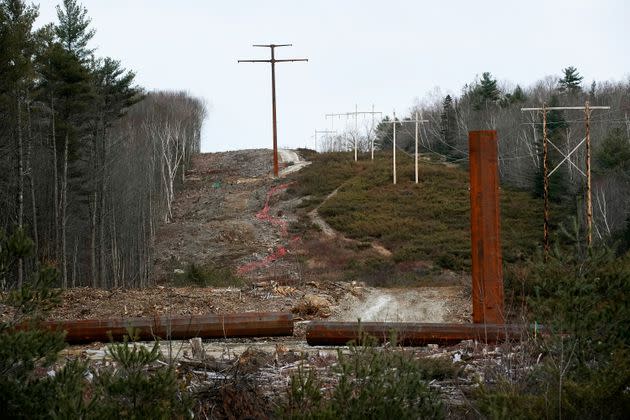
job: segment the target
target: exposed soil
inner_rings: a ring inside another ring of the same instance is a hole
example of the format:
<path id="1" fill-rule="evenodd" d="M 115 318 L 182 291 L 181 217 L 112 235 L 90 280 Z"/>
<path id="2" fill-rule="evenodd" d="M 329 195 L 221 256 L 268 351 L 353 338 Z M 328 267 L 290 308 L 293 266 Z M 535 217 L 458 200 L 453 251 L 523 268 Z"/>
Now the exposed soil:
<path id="1" fill-rule="evenodd" d="M 368 288 L 361 297 L 348 296 L 336 309 L 337 313 L 332 318 L 336 320 L 351 321 L 359 319 L 367 321 L 416 322 L 468 322 L 468 316 L 467 307 L 463 304 L 452 305 L 462 300 L 461 289 L 458 285 L 449 287 L 399 288 Z"/>
<path id="2" fill-rule="evenodd" d="M 246 150 L 242 151 L 198 155 L 193 158 L 192 170 L 188 171 L 183 190 L 178 193 L 173 208 L 173 219 L 158 229 L 155 245 L 154 275 L 156 281 L 163 284 L 173 279 L 174 270 L 184 270 L 192 263 L 199 265 L 211 264 L 218 267 L 237 267 L 277 247 L 280 241 L 274 226 L 259 222 L 254 216 L 264 205 L 267 192 L 273 182 L 269 169 L 273 154 L 267 150 Z"/>
<path id="3" fill-rule="evenodd" d="M 391 253 L 377 242 L 365 247 L 335 231 L 319 215 L 316 209 L 307 216 L 320 227 L 319 231 L 308 230 L 303 236 L 291 233 L 291 224 L 297 222 L 301 197 L 295 198 L 285 192 L 295 180 L 290 176 L 309 163 L 302 160 L 295 151 L 281 149 L 279 155 L 282 169 L 279 179 L 273 179 L 271 172 L 272 152 L 268 150 L 246 150 L 195 155 L 191 171 L 187 172 L 183 190 L 178 193 L 173 208 L 173 219 L 159 228 L 155 244 L 154 275 L 159 286 L 138 290 L 96 290 L 89 288 L 72 289 L 64 292 L 62 305 L 51 314 L 53 319 L 88 319 L 92 318 L 223 313 L 250 311 L 291 311 L 304 319 L 329 318 L 337 320 L 451 322 L 467 322 L 470 318 L 470 301 L 459 280 L 449 282 L 449 287 L 379 288 L 368 287 L 348 277 L 346 268 L 352 260 L 389 257 Z M 174 281 L 192 264 L 230 270 L 245 280 L 244 286 L 230 288 L 208 287 L 174 287 Z"/>

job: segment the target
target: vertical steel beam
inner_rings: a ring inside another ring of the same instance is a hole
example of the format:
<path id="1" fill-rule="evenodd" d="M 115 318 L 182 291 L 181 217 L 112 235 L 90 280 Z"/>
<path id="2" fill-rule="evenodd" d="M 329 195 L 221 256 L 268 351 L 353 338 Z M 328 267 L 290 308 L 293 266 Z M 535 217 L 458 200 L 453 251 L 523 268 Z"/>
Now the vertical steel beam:
<path id="1" fill-rule="evenodd" d="M 497 166 L 497 140 L 496 131 L 471 131 L 469 136 L 470 195 L 471 199 L 472 278 L 473 323 L 504 324 L 502 259 L 500 244 L 500 237 L 499 184 Z"/>
<path id="2" fill-rule="evenodd" d="M 277 128 L 276 105 L 276 99 L 275 76 L 275 47 L 271 45 L 271 67 L 272 89 L 272 113 L 273 135 L 273 172 L 275 177 L 279 177 L 278 147 L 277 144 Z"/>

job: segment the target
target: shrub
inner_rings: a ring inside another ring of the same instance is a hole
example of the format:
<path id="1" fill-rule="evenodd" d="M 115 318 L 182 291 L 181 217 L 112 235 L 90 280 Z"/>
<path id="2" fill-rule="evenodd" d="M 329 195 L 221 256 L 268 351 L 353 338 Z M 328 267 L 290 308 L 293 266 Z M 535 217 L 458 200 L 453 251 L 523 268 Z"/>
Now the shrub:
<path id="1" fill-rule="evenodd" d="M 294 419 L 335 419 L 339 418 L 350 419 L 383 418 L 405 419 L 410 418 L 443 418 L 445 414 L 437 392 L 429 388 L 427 382 L 435 377 L 452 376 L 457 374 L 450 360 L 447 368 L 439 362 L 414 358 L 403 350 L 376 348 L 366 338 L 360 346 L 351 346 L 349 355 L 338 351 L 338 363 L 334 368 L 339 381 L 328 395 L 321 392 L 321 384 L 313 370 L 300 369 L 292 376 L 287 402 L 282 411 L 282 417 Z"/>
<path id="2" fill-rule="evenodd" d="M 470 266 L 470 238 L 468 176 L 463 169 L 422 162 L 419 167 L 420 183 L 415 185 L 413 159 L 401 155 L 399 162 L 399 178 L 397 186 L 392 185 L 391 174 L 391 155 L 381 153 L 372 161 L 353 162 L 349 154 L 319 154 L 312 164 L 297 174 L 298 182 L 295 188 L 295 195 L 310 197 L 306 210 L 316 206 L 331 192 L 338 188 L 338 193 L 326 201 L 319 209 L 319 213 L 333 228 L 354 239 L 365 242 L 378 241 L 393 253 L 396 262 L 417 261 L 428 261 L 452 270 L 467 270 Z M 520 262 L 538 246 L 541 234 L 542 204 L 540 200 L 535 200 L 526 192 L 504 187 L 501 192 L 502 244 L 505 262 Z M 560 214 L 554 209 L 553 214 Z"/>
<path id="3" fill-rule="evenodd" d="M 88 366 L 79 360 L 69 360 L 62 368 L 55 368 L 59 352 L 65 347 L 64 332 L 39 329 L 39 323 L 58 302 L 59 291 L 52 288 L 58 278 L 58 272 L 52 267 L 40 267 L 35 273 L 27 278 L 23 287 L 1 295 L 0 305 L 8 307 L 12 316 L 0 323 L 0 411 L 3 418 L 27 419 L 50 418 L 113 418 L 119 416 L 131 418 L 174 418 L 188 416 L 188 406 L 185 392 L 181 390 L 172 368 L 152 366 L 159 355 L 157 345 L 150 351 L 141 346 L 129 347 L 127 342 L 110 346 L 110 354 L 120 366 L 116 371 L 108 370 L 96 373 L 91 384 L 86 377 Z M 0 282 L 6 282 L 6 276 L 17 259 L 22 258 L 32 252 L 32 241 L 18 231 L 8 238 L 0 232 Z"/>
<path id="4" fill-rule="evenodd" d="M 630 335 L 627 330 L 630 322 L 630 256 L 616 259 L 614 251 L 606 247 L 586 248 L 576 232 L 568 236 L 568 242 L 574 246 L 570 253 L 556 246 L 545 262 L 541 255 L 531 262 L 525 274 L 523 288 L 533 319 L 543 324 L 550 334 L 540 342 L 540 350 L 546 357 L 523 380 L 513 383 L 506 381 L 498 386 L 482 388 L 478 396 L 478 406 L 483 413 L 493 418 L 514 418 L 518 412 L 526 418 L 534 406 L 541 410 L 536 415 L 544 417 L 593 418 L 623 418 L 630 410 Z"/>
<path id="5" fill-rule="evenodd" d="M 182 390 L 173 367 L 157 366 L 156 361 L 160 358 L 159 343 L 155 342 L 151 349 L 135 343 L 130 345 L 126 336 L 124 342 L 112 344 L 108 347 L 108 353 L 117 364 L 115 369 L 111 368 L 99 372 L 94 381 L 94 396 L 92 401 L 93 409 L 91 414 L 96 418 L 113 418 L 120 416 L 127 418 L 146 419 L 164 419 L 189 417 L 191 402 L 186 391 Z"/>
<path id="6" fill-rule="evenodd" d="M 230 269 L 224 268 L 217 268 L 211 265 L 200 266 L 193 263 L 187 268 L 183 274 L 177 275 L 175 277 L 175 283 L 179 285 L 195 285 L 201 287 L 225 287 L 232 286 L 239 287 L 244 284 L 243 279 L 235 275 Z"/>

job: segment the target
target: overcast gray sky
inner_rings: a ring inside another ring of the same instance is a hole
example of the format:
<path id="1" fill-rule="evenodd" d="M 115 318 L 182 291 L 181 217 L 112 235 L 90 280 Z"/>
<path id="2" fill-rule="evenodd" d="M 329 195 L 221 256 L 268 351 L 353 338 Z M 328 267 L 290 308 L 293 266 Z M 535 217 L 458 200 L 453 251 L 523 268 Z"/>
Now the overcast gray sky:
<path id="1" fill-rule="evenodd" d="M 630 73 L 630 7 L 626 0 L 426 1 L 314 1 L 82 0 L 97 32 L 92 42 L 100 56 L 112 56 L 137 73 L 137 82 L 147 89 L 170 89 L 185 90 L 206 100 L 209 110 L 202 141 L 202 151 L 271 147 L 271 93 L 269 64 L 237 64 L 237 58 L 269 58 L 268 49 L 250 47 L 254 43 L 293 43 L 293 47 L 277 49 L 277 58 L 308 57 L 309 63 L 277 63 L 278 127 L 279 144 L 284 147 L 312 146 L 314 129 L 330 129 L 331 121 L 324 118 L 325 113 L 353 111 L 356 103 L 362 111 L 372 107 L 391 115 L 393 108 L 403 115 L 418 99 L 423 100 L 439 86 L 443 93 L 458 93 L 463 85 L 488 70 L 498 79 L 526 85 L 571 65 L 577 67 L 587 83 L 593 80 L 624 80 Z M 56 21 L 55 0 L 41 0 L 39 24 Z M 343 129 L 345 121 L 334 120 L 334 129 Z"/>

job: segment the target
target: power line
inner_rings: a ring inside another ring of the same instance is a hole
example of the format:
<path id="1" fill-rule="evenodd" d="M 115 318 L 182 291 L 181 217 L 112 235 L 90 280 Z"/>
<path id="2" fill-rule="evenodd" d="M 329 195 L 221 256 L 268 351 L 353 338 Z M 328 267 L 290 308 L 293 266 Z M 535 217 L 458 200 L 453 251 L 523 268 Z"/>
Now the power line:
<path id="1" fill-rule="evenodd" d="M 584 106 L 558 107 L 548 107 L 543 103 L 542 107 L 521 108 L 522 112 L 529 111 L 542 112 L 543 118 L 543 173 L 544 217 L 544 229 L 543 236 L 544 240 L 545 258 L 549 250 L 549 178 L 566 160 L 573 166 L 577 168 L 576 164 L 571 160 L 571 156 L 584 142 L 586 150 L 586 173 L 580 171 L 587 179 L 586 196 L 587 239 L 587 245 L 591 246 L 592 242 L 592 202 L 591 179 L 591 141 L 590 136 L 591 114 L 592 110 L 610 110 L 611 106 L 590 106 L 589 101 L 586 101 Z M 561 152 L 559 148 L 548 139 L 547 130 L 547 113 L 553 110 L 576 110 L 583 111 L 585 116 L 584 120 L 586 133 L 585 138 L 569 152 L 565 155 Z M 565 157 L 550 173 L 548 166 L 548 144 L 550 144 Z"/>
<path id="2" fill-rule="evenodd" d="M 238 60 L 238 63 L 271 63 L 272 91 L 272 113 L 273 135 L 273 152 L 274 176 L 278 177 L 279 172 L 278 167 L 277 134 L 276 103 L 275 76 L 275 63 L 282 62 L 307 62 L 309 59 L 275 59 L 275 48 L 278 47 L 292 46 L 292 44 L 254 44 L 253 47 L 263 47 L 270 48 L 271 54 L 271 58 L 267 60 L 254 59 L 250 60 Z"/>
<path id="3" fill-rule="evenodd" d="M 354 145 L 354 158 L 355 162 L 358 161 L 358 115 L 372 115 L 372 127 L 374 124 L 374 115 L 377 114 L 382 115 L 382 112 L 378 111 L 374 111 L 374 105 L 372 105 L 372 111 L 358 111 L 358 105 L 355 104 L 355 112 L 335 113 L 325 114 L 325 118 L 331 117 L 331 118 L 344 116 L 349 117 L 354 115 L 355 121 L 355 126 Z M 373 160 L 374 145 L 372 141 L 371 151 Z"/>
<path id="4" fill-rule="evenodd" d="M 393 184 L 397 184 L 396 159 L 396 125 L 399 124 L 413 122 L 415 123 L 415 153 L 414 157 L 415 165 L 415 181 L 416 185 L 419 181 L 418 176 L 418 124 L 421 123 L 430 122 L 427 120 L 419 119 L 417 111 L 415 114 L 415 120 L 407 120 L 397 121 L 395 112 L 394 110 L 392 121 L 386 121 L 389 123 L 393 124 L 392 148 L 393 154 Z"/>

